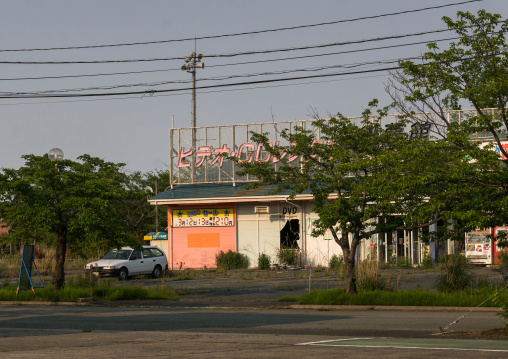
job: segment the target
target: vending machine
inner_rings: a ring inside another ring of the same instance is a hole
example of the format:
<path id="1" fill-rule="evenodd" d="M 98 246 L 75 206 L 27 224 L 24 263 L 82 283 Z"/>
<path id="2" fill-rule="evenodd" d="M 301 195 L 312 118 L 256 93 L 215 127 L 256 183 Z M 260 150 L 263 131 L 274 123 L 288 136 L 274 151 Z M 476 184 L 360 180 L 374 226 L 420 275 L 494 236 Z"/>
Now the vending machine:
<path id="1" fill-rule="evenodd" d="M 465 255 L 468 263 L 478 265 L 488 265 L 492 264 L 492 240 L 490 236 L 493 230 L 490 229 L 479 229 L 465 234 Z"/>

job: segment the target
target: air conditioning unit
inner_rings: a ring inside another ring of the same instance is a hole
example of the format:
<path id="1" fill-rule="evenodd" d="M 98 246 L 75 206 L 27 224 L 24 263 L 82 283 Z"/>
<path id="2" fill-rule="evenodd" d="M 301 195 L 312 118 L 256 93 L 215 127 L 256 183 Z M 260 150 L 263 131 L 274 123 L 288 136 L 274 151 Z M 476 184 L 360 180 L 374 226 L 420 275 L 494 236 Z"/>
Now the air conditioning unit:
<path id="1" fill-rule="evenodd" d="M 254 208 L 254 212 L 257 213 L 269 213 L 269 206 L 255 206 Z"/>

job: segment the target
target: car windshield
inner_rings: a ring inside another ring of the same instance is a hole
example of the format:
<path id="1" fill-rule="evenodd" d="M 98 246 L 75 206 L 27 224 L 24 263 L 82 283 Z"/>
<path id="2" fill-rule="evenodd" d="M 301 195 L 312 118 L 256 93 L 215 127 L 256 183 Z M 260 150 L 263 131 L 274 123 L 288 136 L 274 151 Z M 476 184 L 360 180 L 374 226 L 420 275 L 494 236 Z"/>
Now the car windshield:
<path id="1" fill-rule="evenodd" d="M 123 259 L 127 260 L 129 257 L 132 250 L 128 249 L 122 249 L 118 250 L 116 249 L 107 253 L 102 259 Z"/>

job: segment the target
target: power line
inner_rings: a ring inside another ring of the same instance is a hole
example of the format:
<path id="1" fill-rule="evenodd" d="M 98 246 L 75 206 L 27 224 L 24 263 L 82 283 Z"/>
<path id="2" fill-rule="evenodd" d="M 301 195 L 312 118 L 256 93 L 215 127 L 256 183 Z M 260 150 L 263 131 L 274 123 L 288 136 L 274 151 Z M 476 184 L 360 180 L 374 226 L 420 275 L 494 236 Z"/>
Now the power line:
<path id="1" fill-rule="evenodd" d="M 304 25 L 254 31 L 228 34 L 204 36 L 200 37 L 176 39 L 154 41 L 142 42 L 123 43 L 99 45 L 75 46 L 63 47 L 20 49 L 6 49 L 0 50 L 0 52 L 12 52 L 35 51 L 68 50 L 114 47 L 125 46 L 145 45 L 189 41 L 194 41 L 198 40 L 222 38 L 274 32 L 291 30 L 314 27 L 366 20 L 418 12 L 437 9 L 454 6 L 483 1 L 484 0 L 469 0 L 455 3 L 452 3 L 417 9 L 382 14 L 349 19 L 326 22 Z"/>
<path id="2" fill-rule="evenodd" d="M 124 92 L 104 93 L 71 94 L 57 94 L 35 95 L 0 96 L 0 99 L 10 99 L 33 98 L 63 98 L 86 97 L 120 96 L 133 95 L 138 95 L 173 92 L 186 91 L 192 90 L 192 88 L 179 88 L 175 89 L 153 90 Z M 272 79 L 234 83 L 219 84 L 213 85 L 207 85 L 196 87 L 196 89 L 204 89 L 246 85 L 287 81 L 316 78 L 339 76 L 367 73 L 382 72 L 400 69 L 401 67 L 397 66 L 395 67 L 358 71 L 333 73 L 286 78 L 278 79 Z"/>
<path id="3" fill-rule="evenodd" d="M 378 50 L 425 44 L 432 42 L 450 41 L 458 39 L 461 37 L 452 37 L 448 38 L 399 44 L 375 47 L 342 51 L 290 57 L 262 60 L 250 61 L 211 65 L 207 65 L 208 68 L 243 65 L 249 64 L 253 64 L 291 60 L 336 55 Z M 84 77 L 89 77 L 108 76 L 147 73 L 158 72 L 165 72 L 176 71 L 181 72 L 180 68 L 176 69 L 161 69 L 155 70 L 133 71 L 108 73 L 90 74 L 69 75 L 55 76 L 30 77 L 12 78 L 0 78 L 0 81 L 36 80 L 47 79 L 77 78 Z"/>
<path id="4" fill-rule="evenodd" d="M 373 38 L 349 41 L 323 44 L 296 47 L 273 49 L 258 50 L 225 54 L 214 54 L 204 56 L 210 58 L 234 57 L 239 56 L 283 52 L 314 49 L 328 47 L 349 45 L 369 42 L 373 42 L 403 38 L 407 37 L 420 36 L 434 33 L 438 33 L 452 31 L 448 29 L 441 29 L 414 33 Z M 182 60 L 181 57 L 167 57 L 163 58 L 137 59 L 109 60 L 92 60 L 88 61 L 84 60 L 78 61 L 0 61 L 0 64 L 18 64 L 41 65 L 68 64 L 94 64 L 117 63 L 149 62 L 158 61 Z"/>
<path id="5" fill-rule="evenodd" d="M 234 75 L 230 75 L 218 77 L 201 78 L 199 82 L 208 81 L 220 81 L 237 78 L 241 78 L 261 76 L 280 75 L 297 72 L 312 72 L 340 68 L 352 68 L 370 65 L 375 65 L 388 64 L 400 61 L 413 60 L 420 58 L 418 57 L 407 57 L 409 58 L 404 58 L 385 60 L 379 60 L 357 63 L 325 66 L 310 68 L 301 68 L 286 70 L 282 70 L 266 72 Z M 95 90 L 109 90 L 119 88 L 124 88 L 144 86 L 146 87 L 153 86 L 158 86 L 170 84 L 179 84 L 190 83 L 192 80 L 179 80 L 177 81 L 164 81 L 147 83 L 128 84 L 94 87 L 67 89 L 49 90 L 25 92 L 0 92 L 0 95 L 8 96 L 17 95 L 30 95 L 50 93 L 57 94 L 55 93 L 76 92 Z"/>
<path id="6" fill-rule="evenodd" d="M 382 75 L 378 75 L 355 77 L 350 78 L 321 81 L 315 81 L 284 84 L 251 87 L 230 89 L 212 90 L 199 92 L 202 94 L 249 90 L 293 86 L 332 82 L 345 81 L 378 77 L 384 77 L 387 75 L 383 74 Z M 136 95 L 131 95 L 123 97 L 102 98 L 88 99 L 74 100 L 52 101 L 27 102 L 7 103 L 0 103 L 0 106 L 10 106 L 29 105 L 50 104 L 71 103 L 86 102 L 105 101 L 135 99 L 143 99 L 145 96 L 140 97 Z M 155 97 L 181 96 L 186 95 L 186 93 L 152 94 L 150 93 L 146 98 Z"/>

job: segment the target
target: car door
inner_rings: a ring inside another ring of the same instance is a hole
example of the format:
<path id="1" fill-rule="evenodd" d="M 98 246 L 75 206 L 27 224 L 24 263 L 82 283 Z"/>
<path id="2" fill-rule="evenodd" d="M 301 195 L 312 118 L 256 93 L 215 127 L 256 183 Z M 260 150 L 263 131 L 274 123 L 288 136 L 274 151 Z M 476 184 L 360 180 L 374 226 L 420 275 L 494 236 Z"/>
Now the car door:
<path id="1" fill-rule="evenodd" d="M 144 262 L 141 251 L 137 250 L 134 250 L 131 255 L 128 262 L 128 267 L 129 275 L 133 275 L 142 274 Z"/>
<path id="2" fill-rule="evenodd" d="M 144 248 L 142 251 L 143 256 L 142 273 L 145 274 L 151 274 L 156 264 L 156 259 L 153 255 L 149 248 Z"/>

